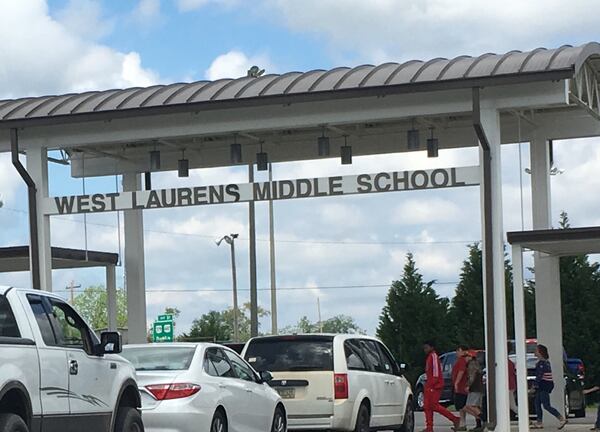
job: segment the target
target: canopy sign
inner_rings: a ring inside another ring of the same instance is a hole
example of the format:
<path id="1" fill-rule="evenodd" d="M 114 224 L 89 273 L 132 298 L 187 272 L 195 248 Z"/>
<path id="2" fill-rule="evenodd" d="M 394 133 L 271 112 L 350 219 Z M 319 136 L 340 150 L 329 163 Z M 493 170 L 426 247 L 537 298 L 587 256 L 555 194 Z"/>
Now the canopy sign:
<path id="1" fill-rule="evenodd" d="M 136 209 L 146 209 L 180 207 L 215 204 L 276 200 L 385 192 L 472 186 L 480 185 L 480 169 L 477 165 L 472 167 L 444 168 L 425 170 L 382 172 L 371 174 L 309 178 L 250 183 L 176 188 L 156 190 L 58 197 L 46 198 L 43 207 L 44 214 L 51 215 L 103 212 Z"/>

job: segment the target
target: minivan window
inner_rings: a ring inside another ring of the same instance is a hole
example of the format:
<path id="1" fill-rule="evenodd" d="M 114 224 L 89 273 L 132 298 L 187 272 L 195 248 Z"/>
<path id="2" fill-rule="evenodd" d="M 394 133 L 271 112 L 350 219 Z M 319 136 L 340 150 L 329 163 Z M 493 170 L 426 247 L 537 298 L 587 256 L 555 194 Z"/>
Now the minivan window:
<path id="1" fill-rule="evenodd" d="M 357 340 L 346 340 L 344 343 L 344 347 L 347 365 L 348 370 L 367 370 L 366 362 L 363 358 L 363 354 L 359 344 Z"/>
<path id="2" fill-rule="evenodd" d="M 372 370 L 376 372 L 387 373 L 386 369 L 382 362 L 377 346 L 374 341 L 370 340 L 362 340 L 361 343 L 366 356 L 367 356 L 367 360 L 370 365 Z"/>
<path id="3" fill-rule="evenodd" d="M 191 363 L 196 349 L 195 347 L 161 347 L 149 346 L 147 347 L 124 347 L 123 351 L 121 355 L 132 363 L 136 370 L 140 371 L 183 370 L 189 369 Z"/>
<path id="4" fill-rule="evenodd" d="M 245 356 L 246 361 L 257 371 L 270 371 L 274 372 L 285 371 L 333 371 L 333 338 L 313 337 L 300 336 L 300 337 L 271 338 L 257 339 L 250 341 Z"/>
<path id="5" fill-rule="evenodd" d="M 20 334 L 16 320 L 9 303 L 6 297 L 0 295 L 0 336 L 3 337 L 19 338 Z"/>
<path id="6" fill-rule="evenodd" d="M 385 369 L 385 373 L 390 374 L 396 374 L 397 370 L 396 362 L 395 361 L 387 349 L 382 343 L 377 342 L 377 345 L 381 354 L 381 358 L 383 363 L 383 368 Z"/>

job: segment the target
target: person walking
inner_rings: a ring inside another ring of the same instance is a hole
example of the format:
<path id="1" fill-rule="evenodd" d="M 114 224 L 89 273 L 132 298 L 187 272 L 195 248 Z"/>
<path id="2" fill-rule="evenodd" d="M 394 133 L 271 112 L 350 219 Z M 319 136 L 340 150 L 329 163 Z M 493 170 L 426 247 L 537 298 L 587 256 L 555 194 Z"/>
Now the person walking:
<path id="1" fill-rule="evenodd" d="M 452 381 L 454 397 L 454 405 L 456 409 L 460 414 L 460 424 L 456 431 L 466 431 L 466 414 L 463 410 L 466 404 L 468 393 L 468 376 L 467 372 L 468 356 L 468 347 L 464 345 L 459 345 L 456 350 L 457 359 L 452 370 Z"/>
<path id="2" fill-rule="evenodd" d="M 515 418 L 518 414 L 518 408 L 516 400 L 517 379 L 516 374 L 516 366 L 513 361 L 509 357 L 508 362 L 508 374 L 509 392 L 509 396 L 510 410 Z"/>
<path id="3" fill-rule="evenodd" d="M 599 403 L 598 407 L 596 419 L 595 423 L 591 430 L 592 431 L 600 431 L 600 405 Z M 597 385 L 583 391 L 584 395 L 587 395 L 595 392 L 600 391 L 600 385 Z"/>
<path id="4" fill-rule="evenodd" d="M 483 372 L 475 351 L 468 355 L 469 359 L 467 367 L 468 383 L 468 387 L 469 391 L 463 412 L 471 415 L 476 419 L 477 425 L 472 431 L 478 432 L 483 430 L 481 418 L 484 393 Z"/>
<path id="5" fill-rule="evenodd" d="M 536 366 L 535 387 L 536 387 L 535 402 L 537 421 L 531 425 L 531 429 L 543 429 L 543 408 L 559 420 L 558 430 L 562 430 L 567 423 L 567 419 L 562 416 L 550 403 L 550 395 L 554 388 L 553 376 L 547 347 L 538 343 L 535 354 L 538 359 Z"/>
<path id="6" fill-rule="evenodd" d="M 452 422 L 455 429 L 460 428 L 460 418 L 453 414 L 439 403 L 442 391 L 444 387 L 444 381 L 441 364 L 433 342 L 428 341 L 424 343 L 423 348 L 426 355 L 426 364 L 425 368 L 426 374 L 426 381 L 424 391 L 424 407 L 426 422 L 426 427 L 422 432 L 433 432 L 433 425 L 434 413 L 437 412 Z"/>

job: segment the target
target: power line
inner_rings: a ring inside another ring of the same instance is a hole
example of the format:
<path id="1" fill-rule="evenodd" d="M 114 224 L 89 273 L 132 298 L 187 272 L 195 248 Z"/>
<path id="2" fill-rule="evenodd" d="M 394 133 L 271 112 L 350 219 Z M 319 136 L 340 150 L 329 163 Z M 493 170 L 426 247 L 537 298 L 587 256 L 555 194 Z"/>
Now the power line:
<path id="1" fill-rule="evenodd" d="M 357 289 L 380 288 L 390 288 L 392 284 L 388 283 L 386 284 L 349 285 L 335 286 L 324 286 L 302 287 L 282 287 L 278 288 L 278 291 L 288 291 L 311 290 L 334 290 Z M 146 290 L 146 293 L 175 293 L 179 292 L 184 293 L 209 292 L 231 292 L 231 289 L 156 289 L 151 290 Z M 460 282 L 455 281 L 451 282 L 438 282 L 434 281 L 432 285 L 456 285 Z M 270 288 L 259 288 L 258 291 L 270 291 Z M 249 288 L 238 289 L 238 291 L 249 291 Z M 60 292 L 66 291 L 68 290 L 54 290 Z M 84 291 L 86 289 L 77 289 L 80 291 Z"/>
<path id="2" fill-rule="evenodd" d="M 276 243 L 307 244 L 340 245 L 402 245 L 406 246 L 411 245 L 436 245 L 467 244 L 480 243 L 482 240 L 449 240 L 427 241 L 381 241 L 359 240 L 307 240 L 285 239 L 276 239 Z M 219 235 L 200 234 L 192 233 L 185 233 L 144 228 L 144 232 L 168 235 L 172 235 L 188 237 L 195 237 L 209 239 L 212 241 Z M 66 218 L 58 216 L 53 216 L 53 218 L 63 221 L 74 223 L 82 224 L 85 222 L 74 219 Z M 113 229 L 117 229 L 117 225 L 87 222 L 87 225 L 91 225 L 109 228 Z M 26 211 L 8 208 L 4 208 L 0 209 L 21 213 L 27 213 Z M 257 238 L 257 241 L 264 242 L 269 242 L 270 240 L 266 238 Z M 245 241 L 249 241 L 249 238 L 239 237 L 238 240 Z"/>

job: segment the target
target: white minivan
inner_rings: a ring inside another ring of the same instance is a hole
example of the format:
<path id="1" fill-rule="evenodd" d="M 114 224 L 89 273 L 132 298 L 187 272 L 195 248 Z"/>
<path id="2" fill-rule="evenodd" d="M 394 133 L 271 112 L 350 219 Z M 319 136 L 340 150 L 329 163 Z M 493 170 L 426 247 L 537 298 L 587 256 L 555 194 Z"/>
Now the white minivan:
<path id="1" fill-rule="evenodd" d="M 414 417 L 411 387 L 387 347 L 376 338 L 359 335 L 310 334 L 306 335 L 273 336 L 259 337 L 249 340 L 242 353 L 245 359 L 258 371 L 270 371 L 274 377 L 270 384 L 282 397 L 288 416 L 288 429 L 293 430 L 322 430 L 351 431 L 392 430 L 406 432 L 414 432 Z"/>

